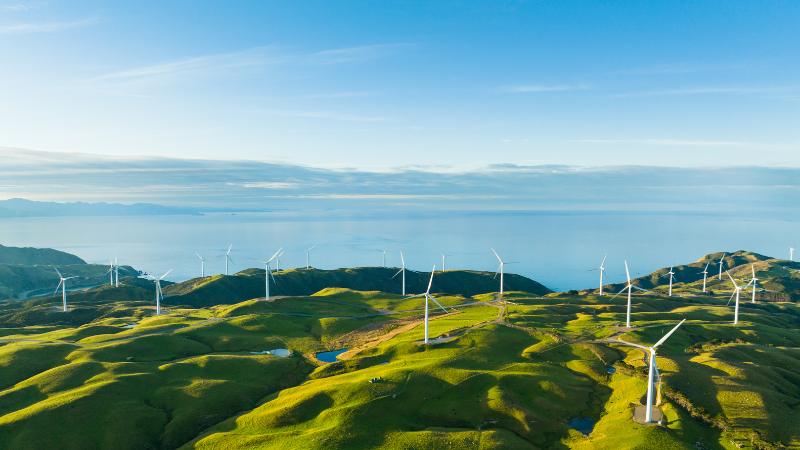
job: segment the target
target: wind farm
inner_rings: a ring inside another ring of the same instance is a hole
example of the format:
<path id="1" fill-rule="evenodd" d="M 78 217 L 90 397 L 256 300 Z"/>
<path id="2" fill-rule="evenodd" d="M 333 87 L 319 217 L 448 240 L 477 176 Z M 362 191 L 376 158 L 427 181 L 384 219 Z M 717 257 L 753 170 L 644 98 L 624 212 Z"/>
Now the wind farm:
<path id="1" fill-rule="evenodd" d="M 203 390 L 173 413 L 176 421 L 202 414 L 216 419 L 176 428 L 164 421 L 162 426 L 174 430 L 159 436 L 143 429 L 139 437 L 102 431 L 84 433 L 86 424 L 72 423 L 75 433 L 59 426 L 58 437 L 85 447 L 108 438 L 122 446 L 131 439 L 157 439 L 167 448 L 237 447 L 258 434 L 264 447 L 280 446 L 287 429 L 297 430 L 296 439 L 309 448 L 369 447 L 381 436 L 397 436 L 423 446 L 437 446 L 449 439 L 470 447 L 479 434 L 490 433 L 493 448 L 564 445 L 570 447 L 675 446 L 701 441 L 705 447 L 792 445 L 798 441 L 794 420 L 753 422 L 739 413 L 734 390 L 759 393 L 767 403 L 749 405 L 750 414 L 766 414 L 774 408 L 792 408 L 792 380 L 781 378 L 782 366 L 800 366 L 793 349 L 800 345 L 800 337 L 785 327 L 800 321 L 795 290 L 784 299 L 759 290 L 760 302 L 740 305 L 736 294 L 760 281 L 765 287 L 788 286 L 796 276 L 792 263 L 747 252 L 731 252 L 723 283 L 703 278 L 710 261 L 721 260 L 714 254 L 634 279 L 626 260 L 624 285 L 606 284 L 602 289 L 619 293 L 609 298 L 594 287 L 578 292 L 554 292 L 529 279 L 507 272 L 499 252 L 487 249 L 498 264 L 497 271 L 439 270 L 435 264 L 428 273 L 406 269 L 406 252 L 396 252 L 401 266 L 333 269 L 293 268 L 274 271 L 272 265 L 285 250 L 278 249 L 256 269 L 167 283 L 169 273 L 124 278 L 120 288 L 103 283 L 71 294 L 69 315 L 47 303 L 48 297 L 0 304 L 0 350 L 17 362 L 16 355 L 59 348 L 74 355 L 63 369 L 49 356 L 40 356 L 38 365 L 20 373 L 0 398 L 20 397 L 24 385 L 99 361 L 137 370 L 140 377 L 167 376 L 179 387 L 182 377 L 204 377 L 202 366 L 213 363 L 215 372 L 233 384 Z M 63 419 L 61 409 L 45 408 L 31 416 L 29 410 L 46 406 L 77 388 L 66 386 L 51 391 L 46 399 L 26 399 L 0 417 L 0 444 L 27 449 L 27 428 L 38 422 Z M 142 396 L 130 378 L 113 378 L 111 392 L 95 391 L 73 405 L 90 416 L 100 410 L 90 405 L 116 392 L 133 402 L 170 402 L 168 391 Z M 751 357 L 778 382 L 774 389 L 749 380 Z M 351 431 L 347 438 L 313 438 L 329 419 Z M 720 365 L 746 371 L 722 383 L 713 375 Z M 469 395 L 502 391 L 499 400 L 473 403 Z M 240 398 L 222 409 L 211 400 L 220 395 Z M 545 414 L 535 407 L 541 400 L 561 405 Z M 187 368 L 157 376 L 156 365 Z M 350 397 L 360 399 L 348 407 L 354 413 L 336 414 Z M 256 385 L 247 379 L 253 369 L 267 382 Z M 533 419 L 551 431 L 523 427 Z M 308 411 L 330 411 L 325 422 Z M 255 430 L 248 424 L 255 420 L 268 424 Z M 421 435 L 412 424 L 428 422 Z M 147 417 L 145 411 L 133 413 L 132 418 Z M 748 285 L 735 280 L 750 276 Z M 391 413 L 376 416 L 375 408 Z M 755 332 L 759 341 L 746 337 Z"/>
<path id="2" fill-rule="evenodd" d="M 800 263 L 796 254 L 800 216 L 800 57 L 800 1 L 697 0 L 676 2 L 338 0 L 212 2 L 0 0 L 0 408 L 0 450 L 800 450 Z"/>

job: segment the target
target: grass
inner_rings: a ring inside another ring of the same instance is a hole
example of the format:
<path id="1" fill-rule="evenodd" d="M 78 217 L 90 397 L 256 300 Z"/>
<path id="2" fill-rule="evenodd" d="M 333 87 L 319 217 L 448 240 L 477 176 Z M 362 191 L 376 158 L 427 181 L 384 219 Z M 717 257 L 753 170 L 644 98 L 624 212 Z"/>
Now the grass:
<path id="1" fill-rule="evenodd" d="M 790 448 L 800 446 L 800 334 L 800 315 L 795 304 L 742 304 L 740 323 L 734 327 L 726 296 L 665 297 L 656 295 L 634 296 L 631 330 L 624 329 L 625 300 L 586 294 L 507 293 L 508 304 L 493 302 L 494 294 L 436 296 L 451 312 L 432 311 L 429 335 L 440 343 L 422 346 L 421 300 L 378 291 L 355 291 L 341 286 L 288 297 L 197 307 L 171 305 L 164 316 L 155 317 L 149 300 L 76 300 L 73 312 L 64 315 L 43 304 L 0 310 L 0 317 L 15 317 L 0 333 L 0 448 L 197 448 L 201 449 L 288 448 L 328 449 L 373 448 L 398 449 L 425 448 L 576 448 L 580 449 L 657 448 Z M 683 317 L 688 321 L 659 349 L 665 426 L 642 426 L 631 421 L 632 408 L 645 394 L 646 367 L 641 351 L 609 342 L 616 338 L 651 345 Z M 229 277 L 215 277 L 172 288 L 176 297 L 215 288 L 212 298 L 225 293 L 219 286 L 250 276 L 262 283 L 257 272 Z M 321 365 L 312 357 L 315 352 L 343 347 L 351 348 L 342 361 Z M 570 419 L 587 416 L 597 422 L 588 437 L 568 427 Z M 250 353 L 285 347 L 295 352 L 288 359 Z M 743 263 L 767 264 L 760 258 L 738 255 Z"/>

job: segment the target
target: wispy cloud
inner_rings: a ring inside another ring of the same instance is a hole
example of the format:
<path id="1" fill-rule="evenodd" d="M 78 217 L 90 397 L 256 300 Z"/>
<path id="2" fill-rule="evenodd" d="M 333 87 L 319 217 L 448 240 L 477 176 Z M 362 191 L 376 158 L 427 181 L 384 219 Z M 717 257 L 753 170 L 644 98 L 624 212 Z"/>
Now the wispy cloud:
<path id="1" fill-rule="evenodd" d="M 615 97 L 644 97 L 667 96 L 686 96 L 709 95 L 771 95 L 790 94 L 798 92 L 798 86 L 702 86 L 700 87 L 692 87 L 631 92 L 616 94 Z"/>
<path id="2" fill-rule="evenodd" d="M 363 61 L 384 55 L 394 50 L 411 44 L 398 43 L 400 44 L 384 44 L 332 49 L 309 53 L 292 52 L 273 46 L 261 46 L 228 52 L 187 57 L 159 63 L 132 67 L 103 74 L 93 77 L 89 81 L 121 84 L 126 83 L 140 83 L 148 81 L 170 79 L 183 79 L 219 73 L 230 74 L 231 70 L 262 68 L 267 66 L 288 65 L 300 66 L 314 64 L 342 64 Z M 339 97 L 366 95 L 362 92 L 347 92 L 338 94 Z M 333 99 L 336 94 L 329 94 Z"/>
<path id="3" fill-rule="evenodd" d="M 0 12 L 7 12 L 11 13 L 32 11 L 40 8 L 41 4 L 42 3 L 19 2 L 17 3 L 9 3 L 0 5 Z"/>
<path id="4" fill-rule="evenodd" d="M 634 68 L 620 71 L 619 73 L 639 75 L 672 75 L 696 73 L 738 69 L 751 66 L 739 63 L 692 63 L 682 62 L 680 63 L 668 63 L 658 64 Z"/>
<path id="5" fill-rule="evenodd" d="M 369 116 L 359 115 L 341 112 L 329 111 L 304 111 L 282 110 L 267 110 L 266 113 L 270 115 L 286 117 L 318 119 L 353 122 L 381 122 L 386 121 L 386 118 L 378 116 Z"/>
<path id="6" fill-rule="evenodd" d="M 280 55 L 270 47 L 256 47 L 246 50 L 184 58 L 168 62 L 158 64 L 141 66 L 108 73 L 95 77 L 90 81 L 128 82 L 132 82 L 191 74 L 204 73 L 223 70 L 263 66 L 272 63 L 280 63 L 287 58 Z"/>
<path id="7" fill-rule="evenodd" d="M 584 84 L 524 84 L 520 85 L 504 86 L 496 89 L 497 92 L 510 94 L 517 93 L 521 94 L 530 93 L 543 93 L 556 92 L 577 91 L 588 90 L 590 87 Z"/>
<path id="8" fill-rule="evenodd" d="M 85 19 L 70 21 L 48 22 L 31 22 L 6 24 L 0 25 L 0 34 L 5 35 L 15 35 L 41 33 L 51 33 L 86 27 L 97 23 L 97 19 L 89 18 Z"/>
<path id="9" fill-rule="evenodd" d="M 639 145 L 662 146 L 685 147 L 747 147 L 760 145 L 758 143 L 739 141 L 704 140 L 669 139 L 657 138 L 647 138 L 643 139 L 578 139 L 571 142 L 598 144 L 628 144 Z"/>
<path id="10" fill-rule="evenodd" d="M 306 98 L 315 99 L 331 99 L 352 98 L 369 97 L 375 95 L 375 93 L 370 91 L 344 91 L 342 92 L 323 93 L 315 94 L 310 94 L 305 96 Z"/>
<path id="11" fill-rule="evenodd" d="M 311 54 L 306 59 L 310 62 L 320 64 L 336 64 L 360 62 L 384 56 L 399 50 L 416 45 L 412 43 L 389 43 L 387 44 L 378 44 L 338 48 L 319 51 Z"/>

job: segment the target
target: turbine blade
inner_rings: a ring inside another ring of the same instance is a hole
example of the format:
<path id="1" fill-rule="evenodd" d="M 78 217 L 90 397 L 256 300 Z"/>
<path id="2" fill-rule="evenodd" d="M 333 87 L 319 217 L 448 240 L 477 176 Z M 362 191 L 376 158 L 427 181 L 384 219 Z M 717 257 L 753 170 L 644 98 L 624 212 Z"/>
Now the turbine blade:
<path id="1" fill-rule="evenodd" d="M 435 271 L 436 265 L 434 264 L 432 269 L 431 274 L 429 281 L 428 288 L 427 286 L 426 294 L 429 294 L 432 286 L 432 282 Z"/>
<path id="2" fill-rule="evenodd" d="M 282 248 L 278 250 L 267 260 L 267 263 L 271 262 L 277 258 L 282 250 Z"/>
<path id="3" fill-rule="evenodd" d="M 733 278 L 729 272 L 729 271 L 726 270 L 726 272 L 727 276 L 728 276 L 735 287 L 736 288 L 738 289 L 739 287 L 738 285 Z"/>
<path id="4" fill-rule="evenodd" d="M 401 274 L 404 269 L 401 268 L 401 269 L 396 272 L 391 278 L 391 279 L 395 279 L 394 278 Z"/>
<path id="5" fill-rule="evenodd" d="M 446 313 L 450 312 L 442 305 L 436 300 L 436 298 L 431 295 L 429 295 L 429 298 L 437 305 Z"/>
<path id="6" fill-rule="evenodd" d="M 631 281 L 629 267 L 626 259 L 624 262 L 625 266 L 626 276 L 628 283 L 629 285 Z"/>
<path id="7" fill-rule="evenodd" d="M 500 263 L 501 264 L 503 264 L 503 261 L 499 255 L 495 250 L 496 249 L 491 248 L 491 250 L 494 254 Z"/>
<path id="8" fill-rule="evenodd" d="M 684 323 L 686 319 L 683 319 L 673 328 L 658 341 L 652 348 L 654 349 L 661 345 Z"/>
<path id="9" fill-rule="evenodd" d="M 159 276 L 159 280 L 162 280 L 173 271 L 173 269 L 169 269 L 168 271 L 164 273 L 160 278 Z"/>
<path id="10" fill-rule="evenodd" d="M 402 266 L 405 267 L 405 264 L 403 251 L 400 251 L 400 255 L 401 261 Z"/>
<path id="11" fill-rule="evenodd" d="M 63 279 L 60 278 L 59 282 L 57 286 L 54 291 L 54 296 L 57 293 L 63 282 Z"/>
<path id="12" fill-rule="evenodd" d="M 58 278 L 63 278 L 63 276 L 59 270 L 55 267 L 54 268 L 54 269 L 58 275 L 60 277 Z"/>
<path id="13" fill-rule="evenodd" d="M 226 255 L 229 255 L 232 249 L 232 244 L 230 244 L 226 252 Z"/>

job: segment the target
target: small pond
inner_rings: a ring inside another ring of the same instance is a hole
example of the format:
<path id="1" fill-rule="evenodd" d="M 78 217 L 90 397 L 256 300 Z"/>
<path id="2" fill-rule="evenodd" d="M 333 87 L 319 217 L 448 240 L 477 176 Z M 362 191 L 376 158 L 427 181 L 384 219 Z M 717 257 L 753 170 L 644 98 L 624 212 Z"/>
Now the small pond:
<path id="1" fill-rule="evenodd" d="M 585 435 L 589 435 L 591 433 L 596 422 L 594 419 L 586 417 L 579 417 L 571 419 L 568 423 L 568 426 L 580 432 Z"/>
<path id="2" fill-rule="evenodd" d="M 328 363 L 336 362 L 338 356 L 348 350 L 346 347 L 341 349 L 316 353 L 316 358 L 320 361 Z"/>
<path id="3" fill-rule="evenodd" d="M 283 348 L 268 350 L 261 351 L 257 351 L 249 352 L 252 354 L 267 354 L 279 357 L 287 357 L 291 355 L 291 350 Z"/>

